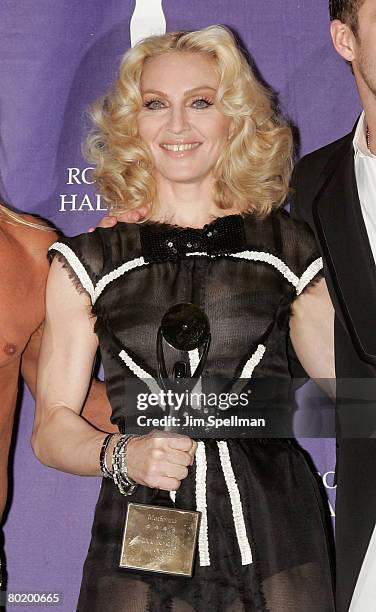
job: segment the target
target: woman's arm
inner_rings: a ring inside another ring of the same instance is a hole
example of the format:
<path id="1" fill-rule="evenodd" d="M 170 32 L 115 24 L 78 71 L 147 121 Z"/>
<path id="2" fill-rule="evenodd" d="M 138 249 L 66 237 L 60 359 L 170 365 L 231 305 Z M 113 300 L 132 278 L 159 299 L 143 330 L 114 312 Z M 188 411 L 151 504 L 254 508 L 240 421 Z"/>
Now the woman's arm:
<path id="1" fill-rule="evenodd" d="M 88 422 L 101 431 L 113 433 L 118 432 L 118 428 L 112 424 L 110 420 L 111 414 L 111 407 L 108 400 L 104 383 L 93 378 L 90 387 L 89 392 L 82 410 L 82 415 Z M 37 368 L 43 330 L 43 323 L 39 328 L 33 333 L 22 355 L 21 368 L 21 373 L 33 396 L 36 397 L 36 388 Z"/>
<path id="2" fill-rule="evenodd" d="M 327 288 L 325 280 L 321 279 L 320 281 L 306 289 L 292 304 L 292 315 L 290 319 L 290 337 L 296 353 L 303 367 L 311 378 L 320 379 L 335 379 L 334 338 L 334 311 Z"/>
<path id="3" fill-rule="evenodd" d="M 82 475 L 101 475 L 99 464 L 100 451 L 105 435 L 86 422 L 80 415 L 90 381 L 93 361 L 98 343 L 94 330 L 94 321 L 90 314 L 90 302 L 87 296 L 77 291 L 61 263 L 54 259 L 47 284 L 46 299 L 46 317 L 38 370 L 36 413 L 32 443 L 34 452 L 43 463 L 61 470 Z M 157 432 L 137 437 L 129 442 L 127 452 L 128 473 L 137 483 L 166 490 L 176 490 L 188 473 L 188 467 L 192 463 L 197 444 L 187 436 Z M 114 439 L 108 450 L 110 457 L 115 443 Z"/>
<path id="4" fill-rule="evenodd" d="M 100 475 L 99 464 L 99 454 L 104 435 L 89 424 L 80 416 L 91 378 L 92 366 L 97 348 L 97 338 L 93 329 L 94 321 L 90 314 L 90 302 L 88 296 L 77 291 L 61 263 L 55 259 L 52 264 L 47 283 L 46 296 L 46 317 L 42 343 L 40 351 L 38 371 L 36 412 L 32 442 L 34 452 L 42 462 L 52 467 L 65 471 L 83 475 Z"/>

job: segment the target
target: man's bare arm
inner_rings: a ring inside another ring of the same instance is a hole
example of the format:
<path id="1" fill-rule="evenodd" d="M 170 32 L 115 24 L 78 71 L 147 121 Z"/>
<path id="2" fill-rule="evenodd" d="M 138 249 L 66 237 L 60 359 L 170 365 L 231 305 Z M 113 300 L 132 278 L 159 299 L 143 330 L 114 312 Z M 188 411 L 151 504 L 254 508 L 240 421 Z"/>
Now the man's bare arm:
<path id="1" fill-rule="evenodd" d="M 41 340 L 43 333 L 43 322 L 31 336 L 23 352 L 21 362 L 21 374 L 34 398 L 36 393 L 37 366 L 40 348 Z"/>
<path id="2" fill-rule="evenodd" d="M 8 461 L 9 451 L 12 435 L 17 397 L 19 372 L 20 363 L 19 358 L 17 358 L 0 367 L 0 522 L 5 507 L 8 483 Z"/>
<path id="3" fill-rule="evenodd" d="M 112 410 L 107 396 L 105 384 L 103 382 L 93 379 L 81 415 L 83 417 L 93 426 L 102 431 L 110 433 L 116 433 L 119 431 L 117 426 L 113 425 L 110 420 Z"/>

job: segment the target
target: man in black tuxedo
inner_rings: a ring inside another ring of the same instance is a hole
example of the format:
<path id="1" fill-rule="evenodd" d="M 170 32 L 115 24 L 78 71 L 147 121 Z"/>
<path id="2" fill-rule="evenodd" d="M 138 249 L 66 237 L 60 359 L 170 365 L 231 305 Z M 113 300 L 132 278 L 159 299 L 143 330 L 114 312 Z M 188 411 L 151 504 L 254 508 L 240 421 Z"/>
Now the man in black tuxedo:
<path id="1" fill-rule="evenodd" d="M 334 331 L 338 398 L 347 393 L 343 391 L 350 378 L 376 378 L 376 93 L 376 0 L 331 0 L 330 5 L 332 38 L 335 49 L 351 65 L 364 110 L 352 132 L 339 140 L 304 157 L 297 165 L 293 174 L 293 189 L 292 214 L 307 221 L 314 231 L 324 259 L 326 280 L 335 312 Z M 376 535 L 372 538 L 376 520 L 376 440 L 367 438 L 375 428 L 373 423 L 364 424 L 363 438 L 350 438 L 346 418 L 339 403 L 338 415 L 337 494 L 336 530 L 337 550 L 337 603 L 339 612 L 370 612 L 376 609 Z M 376 400 L 372 407 L 376 417 Z"/>

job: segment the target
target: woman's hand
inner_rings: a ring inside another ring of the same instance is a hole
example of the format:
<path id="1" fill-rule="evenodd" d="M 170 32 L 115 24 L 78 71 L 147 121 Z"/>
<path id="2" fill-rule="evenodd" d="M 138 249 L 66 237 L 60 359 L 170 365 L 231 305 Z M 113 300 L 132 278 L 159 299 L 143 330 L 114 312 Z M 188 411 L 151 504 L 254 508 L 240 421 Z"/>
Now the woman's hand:
<path id="1" fill-rule="evenodd" d="M 188 476 L 188 467 L 192 465 L 197 447 L 197 442 L 187 436 L 178 434 L 158 431 L 154 431 L 146 435 L 133 438 L 128 442 L 127 451 L 127 464 L 129 476 L 138 483 L 150 487 L 169 491 L 176 490 L 181 486 L 181 481 Z"/>

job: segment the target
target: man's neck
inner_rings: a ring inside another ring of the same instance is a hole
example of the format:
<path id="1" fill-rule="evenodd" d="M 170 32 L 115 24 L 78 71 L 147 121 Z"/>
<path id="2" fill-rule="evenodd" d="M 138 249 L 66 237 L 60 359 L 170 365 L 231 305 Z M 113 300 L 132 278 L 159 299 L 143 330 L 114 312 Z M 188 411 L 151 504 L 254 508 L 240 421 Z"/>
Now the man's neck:
<path id="1" fill-rule="evenodd" d="M 368 146 L 371 152 L 376 155 L 376 95 L 367 87 L 362 82 L 362 86 L 358 81 L 358 87 L 365 114 L 366 120 L 366 127 L 368 136 L 367 141 Z"/>
<path id="2" fill-rule="evenodd" d="M 369 120 L 367 115 L 366 114 L 367 127 L 367 131 L 366 135 L 367 141 L 367 146 L 370 152 L 374 155 L 376 155 L 376 121 Z"/>

